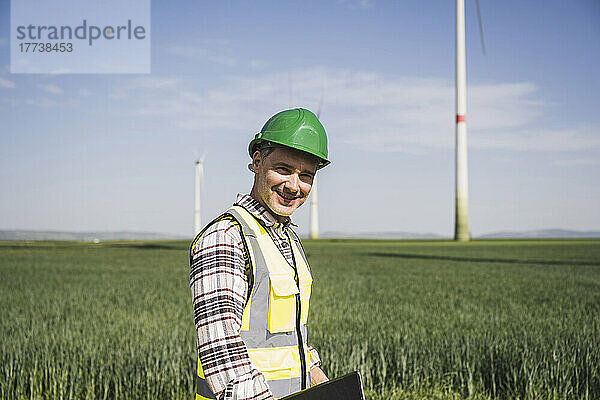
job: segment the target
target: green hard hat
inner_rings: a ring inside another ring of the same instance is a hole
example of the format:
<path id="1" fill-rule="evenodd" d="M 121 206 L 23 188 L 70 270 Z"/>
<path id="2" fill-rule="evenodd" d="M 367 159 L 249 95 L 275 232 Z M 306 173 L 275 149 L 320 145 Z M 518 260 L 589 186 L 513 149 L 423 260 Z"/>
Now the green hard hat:
<path id="1" fill-rule="evenodd" d="M 319 158 L 319 162 L 317 169 L 323 168 L 331 162 L 327 159 L 328 155 L 327 136 L 324 128 L 316 115 L 307 109 L 298 108 L 281 111 L 270 118 L 264 125 L 261 130 L 249 144 L 248 150 L 251 157 L 257 149 L 257 145 L 264 141 L 275 143 L 309 153 Z"/>

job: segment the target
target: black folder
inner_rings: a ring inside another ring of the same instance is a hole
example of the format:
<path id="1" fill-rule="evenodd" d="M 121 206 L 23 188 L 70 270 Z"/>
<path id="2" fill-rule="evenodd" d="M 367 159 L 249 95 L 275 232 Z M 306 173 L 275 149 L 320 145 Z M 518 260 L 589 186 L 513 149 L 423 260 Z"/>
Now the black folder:
<path id="1" fill-rule="evenodd" d="M 339 378 L 314 386 L 279 399 L 280 400 L 365 400 L 360 375 L 357 370 Z"/>

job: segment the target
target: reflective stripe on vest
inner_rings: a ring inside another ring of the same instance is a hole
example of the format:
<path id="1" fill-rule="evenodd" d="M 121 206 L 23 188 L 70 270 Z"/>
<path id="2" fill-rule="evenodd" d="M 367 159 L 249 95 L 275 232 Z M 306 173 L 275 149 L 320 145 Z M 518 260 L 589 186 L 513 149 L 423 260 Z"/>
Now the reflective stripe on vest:
<path id="1" fill-rule="evenodd" d="M 300 390 L 310 385 L 309 371 L 310 359 L 306 344 L 306 324 L 308 316 L 308 307 L 311 290 L 312 277 L 298 238 L 287 231 L 295 265 L 291 265 L 279 250 L 264 227 L 247 211 L 239 206 L 233 206 L 225 214 L 231 215 L 240 225 L 252 268 L 254 283 L 242 315 L 241 337 L 247 349 L 252 365 L 264 375 L 275 398 L 282 397 Z M 198 381 L 205 382 L 200 361 L 198 358 Z M 198 384 L 197 399 L 211 398 L 200 393 L 200 384 Z M 302 377 L 302 369 L 305 370 L 304 383 Z M 297 314 L 301 315 L 298 322 Z"/>
<path id="2" fill-rule="evenodd" d="M 197 379 L 196 396 L 195 400 L 217 400 L 214 394 L 210 388 L 205 378 L 202 367 L 200 362 L 198 362 L 197 371 Z"/>

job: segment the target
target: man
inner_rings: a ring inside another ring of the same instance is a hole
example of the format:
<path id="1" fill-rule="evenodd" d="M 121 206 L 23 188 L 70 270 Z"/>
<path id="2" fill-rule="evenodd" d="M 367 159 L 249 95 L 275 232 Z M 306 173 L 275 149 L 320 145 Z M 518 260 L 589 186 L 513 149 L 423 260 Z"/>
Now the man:
<path id="1" fill-rule="evenodd" d="M 305 108 L 281 111 L 270 118 L 248 146 L 252 162 L 248 167 L 255 175 L 250 195 L 239 195 L 234 206 L 210 223 L 193 241 L 190 250 L 190 280 L 197 334 L 198 358 L 196 399 L 257 400 L 278 398 L 328 380 L 320 367 L 321 362 L 316 350 L 307 344 L 307 324 L 312 278 L 299 238 L 292 230 L 290 216 L 307 199 L 317 170 L 329 164 L 326 132 L 316 116 Z"/>

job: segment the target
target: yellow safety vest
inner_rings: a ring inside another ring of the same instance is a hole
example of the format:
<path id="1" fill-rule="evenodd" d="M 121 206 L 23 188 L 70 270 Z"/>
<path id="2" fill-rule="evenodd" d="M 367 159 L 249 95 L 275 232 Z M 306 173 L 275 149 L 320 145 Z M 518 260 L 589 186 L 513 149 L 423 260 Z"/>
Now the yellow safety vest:
<path id="1" fill-rule="evenodd" d="M 285 396 L 310 386 L 310 377 L 309 373 L 310 357 L 306 344 L 307 332 L 306 328 L 311 290 L 312 276 L 298 237 L 290 230 L 286 229 L 293 256 L 293 266 L 289 263 L 277 247 L 266 230 L 256 218 L 242 207 L 233 205 L 229 210 L 207 226 L 194 240 L 192 247 L 205 230 L 214 222 L 227 217 L 232 218 L 239 224 L 244 244 L 250 264 L 254 283 L 242 315 L 242 323 L 240 335 L 247 349 L 252 366 L 264 375 L 275 398 Z M 201 362 L 198 357 L 196 400 L 216 399 L 205 379 Z"/>

